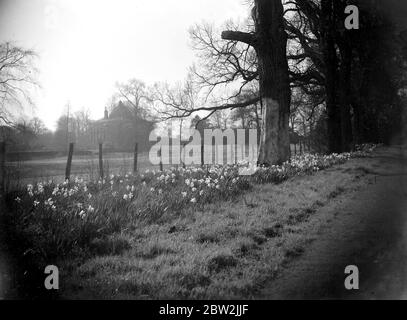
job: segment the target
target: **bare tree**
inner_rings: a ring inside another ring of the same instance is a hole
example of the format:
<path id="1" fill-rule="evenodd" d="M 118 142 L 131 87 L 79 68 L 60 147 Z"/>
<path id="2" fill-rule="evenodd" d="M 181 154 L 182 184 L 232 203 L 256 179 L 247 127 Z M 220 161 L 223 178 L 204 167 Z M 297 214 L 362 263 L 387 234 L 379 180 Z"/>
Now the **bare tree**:
<path id="1" fill-rule="evenodd" d="M 32 106 L 33 104 L 30 95 L 30 89 L 39 85 L 38 84 L 35 78 L 37 71 L 34 66 L 34 60 L 37 56 L 34 51 L 15 46 L 9 42 L 0 44 L 0 121 L 8 125 L 11 125 L 16 115 L 24 109 L 25 102 Z"/>
<path id="2" fill-rule="evenodd" d="M 165 120 L 177 118 L 188 117 L 197 110 L 196 105 L 198 97 L 198 90 L 193 81 L 191 73 L 187 77 L 184 82 L 179 82 L 173 85 L 166 83 L 155 83 L 152 89 L 151 99 L 156 103 L 156 109 L 160 115 L 162 120 Z"/>
<path id="3" fill-rule="evenodd" d="M 31 119 L 29 123 L 29 127 L 31 128 L 33 132 L 36 136 L 41 135 L 47 132 L 48 130 L 45 125 L 43 121 L 39 118 L 37 117 L 35 117 Z"/>
<path id="4" fill-rule="evenodd" d="M 116 98 L 123 99 L 127 105 L 131 106 L 132 111 L 135 117 L 140 117 L 144 118 L 149 115 L 148 108 L 148 102 L 150 101 L 146 86 L 144 82 L 140 80 L 133 78 L 124 83 L 116 83 L 116 87 L 117 91 Z"/>
<path id="5" fill-rule="evenodd" d="M 204 75 L 198 71 L 193 73 L 200 79 L 202 86 L 209 86 L 209 94 L 218 86 L 232 83 L 236 85 L 236 81 L 242 81 L 236 92 L 217 103 L 188 109 L 181 105 L 171 104 L 178 114 L 173 113 L 171 117 L 189 116 L 193 113 L 199 111 L 209 111 L 203 121 L 219 110 L 242 108 L 261 102 L 264 111 L 263 126 L 259 162 L 263 164 L 278 164 L 288 160 L 290 155 L 289 138 L 290 89 L 289 76 L 289 70 L 287 58 L 287 35 L 285 31 L 284 11 L 282 0 L 255 0 L 252 12 L 253 26 L 249 26 L 243 31 L 231 23 L 227 31 L 221 32 L 223 41 L 214 37 L 213 28 L 207 25 L 191 28 L 191 35 L 194 49 L 197 50 L 203 64 Z M 240 95 L 244 88 L 252 81 L 259 79 L 259 96 L 255 96 L 243 101 L 231 102 L 234 98 Z"/>
<path id="6" fill-rule="evenodd" d="M 228 102 L 236 97 L 253 81 L 258 81 L 257 58 L 254 48 L 247 44 L 234 40 L 226 41 L 219 38 L 220 31 L 208 23 L 204 23 L 200 25 L 196 25 L 190 29 L 190 35 L 192 46 L 196 53 L 199 59 L 199 65 L 191 69 L 198 80 L 199 85 L 206 90 L 206 98 L 219 88 L 224 92 L 218 104 Z M 253 31 L 253 25 L 247 20 L 245 25 L 238 24 L 230 21 L 224 27 L 229 30 L 245 29 L 249 32 Z"/>
<path id="7" fill-rule="evenodd" d="M 255 27 L 254 32 L 244 32 L 232 30 L 225 31 L 221 34 L 223 39 L 234 41 L 239 41 L 253 47 L 256 51 L 258 63 L 259 83 L 259 90 L 264 113 L 263 120 L 263 129 L 262 133 L 259 159 L 259 163 L 270 165 L 273 164 L 279 164 L 288 160 L 290 156 L 289 133 L 289 120 L 291 93 L 289 79 L 289 70 L 287 56 L 287 35 L 285 29 L 284 11 L 282 1 L 280 0 L 255 0 L 252 15 Z"/>

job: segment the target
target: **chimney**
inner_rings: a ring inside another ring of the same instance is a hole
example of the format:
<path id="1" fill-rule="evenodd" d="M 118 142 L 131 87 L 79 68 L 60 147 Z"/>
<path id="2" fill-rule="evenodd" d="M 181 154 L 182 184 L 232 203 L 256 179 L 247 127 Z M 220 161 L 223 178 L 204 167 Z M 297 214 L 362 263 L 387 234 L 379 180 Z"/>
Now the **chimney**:
<path id="1" fill-rule="evenodd" d="M 106 107 L 105 106 L 104 115 L 104 119 L 107 120 L 108 118 L 108 111 Z"/>

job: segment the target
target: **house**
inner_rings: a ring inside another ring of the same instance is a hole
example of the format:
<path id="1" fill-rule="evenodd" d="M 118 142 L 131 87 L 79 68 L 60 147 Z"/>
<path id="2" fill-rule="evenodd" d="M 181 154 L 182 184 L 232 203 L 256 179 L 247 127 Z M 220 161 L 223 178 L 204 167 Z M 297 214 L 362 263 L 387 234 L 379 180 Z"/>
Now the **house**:
<path id="1" fill-rule="evenodd" d="M 110 113 L 105 109 L 104 114 L 104 118 L 96 121 L 93 123 L 91 135 L 94 143 L 104 143 L 104 148 L 110 151 L 119 151 L 124 152 L 134 150 L 135 143 L 138 143 L 138 147 L 139 151 L 148 151 L 150 146 L 149 138 L 150 132 L 155 128 L 155 122 L 146 119 L 134 113 L 133 109 L 120 101 L 117 105 L 113 107 Z"/>

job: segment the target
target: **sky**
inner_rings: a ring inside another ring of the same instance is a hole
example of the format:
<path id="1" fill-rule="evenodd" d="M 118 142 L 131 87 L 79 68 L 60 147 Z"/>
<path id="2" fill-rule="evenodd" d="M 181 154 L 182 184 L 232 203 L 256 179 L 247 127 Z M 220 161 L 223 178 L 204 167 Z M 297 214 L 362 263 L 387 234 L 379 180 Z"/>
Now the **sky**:
<path id="1" fill-rule="evenodd" d="M 245 19 L 248 14 L 247 1 L 242 0 L 9 0 L 0 0 L 0 42 L 11 41 L 18 45 L 35 50 L 39 56 L 36 65 L 39 70 L 38 79 L 41 87 L 32 94 L 36 106 L 32 115 L 39 116 L 50 129 L 54 129 L 58 118 L 64 111 L 69 101 L 72 110 L 89 109 L 92 119 L 102 118 L 105 105 L 114 92 L 114 85 L 117 81 L 123 82 L 131 78 L 137 78 L 149 84 L 159 81 L 177 82 L 184 79 L 188 68 L 194 61 L 194 53 L 189 44 L 188 29 L 195 23 L 208 22 L 221 26 L 228 19 Z"/>

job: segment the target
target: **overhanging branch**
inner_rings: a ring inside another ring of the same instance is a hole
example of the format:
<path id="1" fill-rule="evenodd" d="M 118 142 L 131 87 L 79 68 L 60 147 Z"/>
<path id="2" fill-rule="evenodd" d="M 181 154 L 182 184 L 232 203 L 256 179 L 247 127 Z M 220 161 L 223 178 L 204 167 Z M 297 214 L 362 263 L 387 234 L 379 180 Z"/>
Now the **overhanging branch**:
<path id="1" fill-rule="evenodd" d="M 242 42 L 254 47 L 255 45 L 255 38 L 254 34 L 245 32 L 227 30 L 222 32 L 221 36 L 223 40 L 237 41 Z"/>

